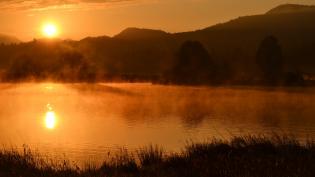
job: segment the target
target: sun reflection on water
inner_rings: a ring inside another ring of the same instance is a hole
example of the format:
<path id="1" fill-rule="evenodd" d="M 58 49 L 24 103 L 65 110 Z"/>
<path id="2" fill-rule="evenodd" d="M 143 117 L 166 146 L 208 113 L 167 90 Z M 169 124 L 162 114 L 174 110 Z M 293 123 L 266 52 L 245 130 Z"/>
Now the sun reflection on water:
<path id="1" fill-rule="evenodd" d="M 55 112 L 53 110 L 51 105 L 49 104 L 46 105 L 46 106 L 48 110 L 45 115 L 45 124 L 46 128 L 50 129 L 54 129 L 56 126 L 57 120 Z"/>
<path id="2" fill-rule="evenodd" d="M 45 86 L 45 89 L 50 90 L 54 89 L 53 88 L 53 86 L 52 85 L 49 85 Z"/>
<path id="3" fill-rule="evenodd" d="M 56 125 L 56 117 L 54 112 L 53 111 L 49 111 L 47 112 L 46 113 L 45 120 L 45 124 L 46 128 L 50 129 L 54 129 Z"/>

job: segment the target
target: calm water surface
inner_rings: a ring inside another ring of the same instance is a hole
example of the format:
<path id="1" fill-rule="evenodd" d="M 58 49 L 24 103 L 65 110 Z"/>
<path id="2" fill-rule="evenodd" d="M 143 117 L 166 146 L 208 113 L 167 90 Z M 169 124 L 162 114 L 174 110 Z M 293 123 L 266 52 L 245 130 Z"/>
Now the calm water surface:
<path id="1" fill-rule="evenodd" d="M 45 83 L 41 84 L 0 84 L 0 142 L 5 148 L 10 147 L 22 148 L 24 144 L 40 153 L 58 157 L 65 155 L 69 159 L 77 161 L 97 160 L 106 156 L 107 152 L 123 147 L 134 149 L 151 144 L 157 144 L 162 146 L 168 151 L 178 151 L 185 146 L 187 140 L 202 141 L 215 137 L 225 139 L 235 135 L 264 134 L 273 132 L 294 134 L 298 138 L 302 140 L 306 138 L 315 138 L 315 88 L 289 88 L 229 87 L 187 87 L 165 86 L 146 84 L 60 84 Z"/>

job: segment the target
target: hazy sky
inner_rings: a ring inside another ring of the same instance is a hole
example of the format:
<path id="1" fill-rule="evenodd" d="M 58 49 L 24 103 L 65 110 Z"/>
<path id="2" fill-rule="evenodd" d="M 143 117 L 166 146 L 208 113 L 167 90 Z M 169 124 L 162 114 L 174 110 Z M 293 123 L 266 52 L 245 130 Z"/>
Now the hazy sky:
<path id="1" fill-rule="evenodd" d="M 65 38 L 80 39 L 89 36 L 107 35 L 111 36 L 116 34 L 127 27 L 134 27 L 160 29 L 170 32 L 188 31 L 203 28 L 218 23 L 226 21 L 239 16 L 258 14 L 264 13 L 270 9 L 278 5 L 287 3 L 308 4 L 315 4 L 315 0 L 0 0 L 0 33 L 13 35 L 23 40 L 28 40 L 41 37 L 41 28 L 42 24 L 48 21 L 56 23 L 60 29 L 60 37 Z"/>

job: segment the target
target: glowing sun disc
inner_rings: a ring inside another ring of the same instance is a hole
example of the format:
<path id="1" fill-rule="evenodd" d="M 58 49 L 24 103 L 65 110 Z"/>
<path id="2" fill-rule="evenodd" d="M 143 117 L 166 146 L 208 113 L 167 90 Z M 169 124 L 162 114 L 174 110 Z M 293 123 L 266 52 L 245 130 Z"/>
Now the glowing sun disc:
<path id="1" fill-rule="evenodd" d="M 55 37 L 56 37 L 58 33 L 58 29 L 56 25 L 51 23 L 49 23 L 44 25 L 43 24 L 42 31 L 43 35 L 50 38 Z"/>

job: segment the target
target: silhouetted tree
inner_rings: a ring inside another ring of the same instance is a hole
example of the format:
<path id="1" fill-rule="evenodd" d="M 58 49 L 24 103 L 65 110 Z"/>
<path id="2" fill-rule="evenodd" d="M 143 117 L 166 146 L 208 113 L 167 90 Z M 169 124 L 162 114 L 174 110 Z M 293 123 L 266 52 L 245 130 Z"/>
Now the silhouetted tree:
<path id="1" fill-rule="evenodd" d="M 16 81 L 26 79 L 42 79 L 44 76 L 44 69 L 40 62 L 37 62 L 36 59 L 33 58 L 27 55 L 21 55 L 14 59 L 6 73 L 6 79 Z"/>
<path id="2" fill-rule="evenodd" d="M 87 60 L 84 56 L 84 55 L 79 52 L 75 51 L 70 51 L 63 53 L 60 57 L 59 62 L 55 63 L 57 64 L 55 71 L 56 69 L 56 74 L 54 75 L 58 75 L 60 80 L 73 81 L 81 81 L 94 82 L 95 80 L 96 75 L 96 71 L 95 67 L 93 67 L 92 63 Z"/>
<path id="3" fill-rule="evenodd" d="M 90 82 L 94 82 L 96 81 L 96 77 L 97 73 L 95 72 L 97 72 L 95 66 L 93 66 L 90 62 L 86 61 L 83 61 L 83 62 L 80 67 L 78 73 L 78 80 L 81 81 Z"/>
<path id="4" fill-rule="evenodd" d="M 265 82 L 266 81 L 270 84 L 275 84 L 281 79 L 282 73 L 282 68 L 283 64 L 282 57 L 282 50 L 280 45 L 279 44 L 277 39 L 273 36 L 267 36 L 261 43 L 258 49 L 256 57 L 256 61 L 258 65 L 263 73 L 264 77 Z"/>
<path id="5" fill-rule="evenodd" d="M 187 41 L 182 44 L 182 45 L 179 50 L 177 58 L 177 61 L 172 71 L 172 81 L 177 83 L 184 84 L 198 84 L 202 83 L 209 82 L 213 69 L 213 63 L 210 56 L 208 52 L 199 41 Z"/>
<path id="6" fill-rule="evenodd" d="M 293 71 L 295 72 L 289 72 L 285 74 L 285 84 L 288 86 L 302 86 L 306 83 L 304 83 L 305 81 L 302 73 L 298 71 Z"/>

